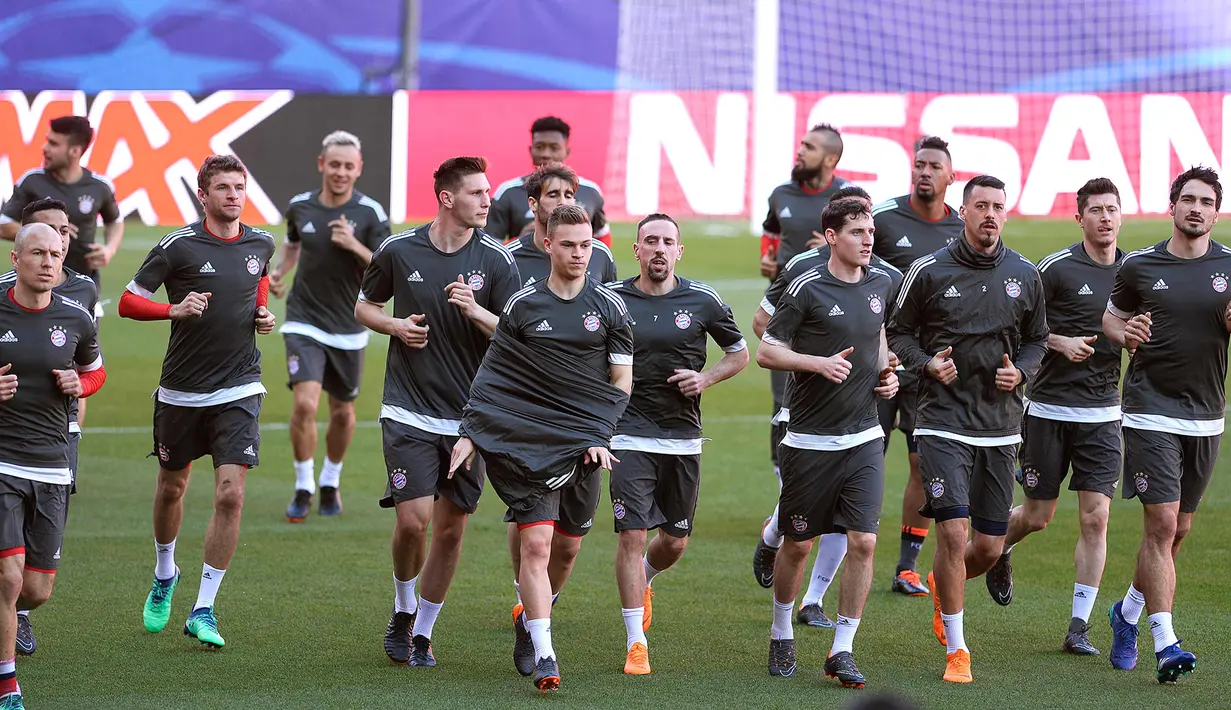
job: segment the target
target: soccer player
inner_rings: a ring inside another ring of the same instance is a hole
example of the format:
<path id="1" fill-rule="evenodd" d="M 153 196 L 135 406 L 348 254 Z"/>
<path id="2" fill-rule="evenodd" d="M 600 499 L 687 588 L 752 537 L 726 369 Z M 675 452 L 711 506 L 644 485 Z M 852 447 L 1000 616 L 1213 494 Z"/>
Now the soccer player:
<path id="1" fill-rule="evenodd" d="M 817 553 L 806 592 L 802 598 L 796 616 L 798 622 L 814 628 L 833 628 L 833 623 L 824 612 L 823 599 L 846 554 L 847 542 L 845 535 L 840 532 L 822 534 L 817 545 Z M 754 316 L 753 327 L 758 337 L 763 337 L 765 328 L 791 281 L 813 267 L 827 263 L 831 255 L 830 246 L 826 244 L 806 250 L 788 262 L 765 294 Z M 779 530 L 779 509 L 776 505 L 774 511 L 763 527 L 753 559 L 754 578 L 764 587 L 772 586 L 776 555 L 785 538 Z M 874 254 L 868 264 L 889 274 L 892 284 L 889 300 L 895 295 L 904 275 L 894 267 Z M 783 407 L 775 413 L 775 425 L 784 429 L 790 417 L 789 404 L 792 389 L 788 387 Z M 853 185 L 848 185 L 839 190 L 839 194 L 847 193 L 871 210 L 871 201 L 862 189 Z M 890 352 L 890 363 L 897 367 L 896 357 Z"/>
<path id="2" fill-rule="evenodd" d="M 533 173 L 524 180 L 524 188 L 531 211 L 534 215 L 533 228 L 505 246 L 513 253 L 524 287 L 546 279 L 551 272 L 551 259 L 545 248 L 547 221 L 556 207 L 562 204 L 577 204 L 576 198 L 579 188 L 579 179 L 571 168 L 561 163 L 540 164 Z M 593 253 L 587 272 L 592 278 L 602 283 L 614 282 L 617 278 L 614 256 L 607 245 L 598 240 L 594 245 Z"/>
<path id="3" fill-rule="evenodd" d="M 641 675 L 650 673 L 646 635 L 652 619 L 651 586 L 655 577 L 680 560 L 692 533 L 699 491 L 702 442 L 700 402 L 703 391 L 739 373 L 749 362 L 748 348 L 728 306 L 712 287 L 677 276 L 674 269 L 684 251 L 677 223 L 667 214 L 654 213 L 639 222 L 634 251 L 641 275 L 609 285 L 623 298 L 632 321 L 634 337 L 633 393 L 610 446 L 618 462 L 611 471 L 610 486 L 615 528 L 619 536 L 615 569 L 627 637 L 625 673 Z M 707 335 L 725 352 L 717 363 L 705 370 Z M 656 528 L 659 532 L 647 546 L 647 530 Z"/>
<path id="4" fill-rule="evenodd" d="M 947 189 L 955 179 L 947 142 L 936 136 L 926 136 L 916 142 L 910 193 L 886 201 L 872 208 L 877 231 L 873 252 L 905 273 L 915 260 L 943 248 L 962 235 L 964 222 L 945 202 Z M 898 395 L 891 400 L 880 400 L 879 405 L 882 425 L 886 431 L 886 446 L 894 424 L 905 436 L 908 449 L 909 472 L 902 500 L 902 515 L 899 559 L 891 586 L 893 592 L 909 596 L 928 596 L 929 590 L 916 570 L 917 559 L 929 530 L 931 521 L 919 512 L 925 501 L 916 442 L 912 433 L 918 401 L 919 380 L 915 373 L 899 369 L 900 383 Z"/>
<path id="5" fill-rule="evenodd" d="M 484 158 L 458 157 L 444 161 L 433 175 L 438 208 L 435 221 L 388 238 L 377 250 L 364 276 L 354 313 L 360 324 L 390 336 L 380 417 L 388 481 L 380 506 L 395 509 L 395 524 L 391 546 L 395 587 L 394 606 L 384 639 L 385 653 L 396 663 L 427 667 L 436 663 L 430 638 L 460 558 L 462 539 L 469 516 L 476 510 L 485 479 L 481 464 L 462 475 L 449 476 L 448 463 L 471 384 L 497 325 L 499 307 L 515 293 L 520 283 L 513 257 L 501 244 L 482 230 L 491 202 Z M 393 316 L 387 315 L 384 304 L 393 299 Z M 430 548 L 427 544 L 428 525 L 432 528 Z"/>
<path id="6" fill-rule="evenodd" d="M 0 490 L 5 503 L 0 518 L 0 648 L 0 707 L 10 710 L 24 708 L 15 672 L 15 646 L 18 629 L 17 610 L 38 608 L 50 598 L 60 557 L 72 476 L 69 458 L 69 415 L 71 400 L 98 392 L 106 377 L 93 314 L 77 303 L 53 292 L 62 271 L 65 252 L 61 235 L 48 225 L 36 223 L 21 227 L 15 237 L 11 260 L 17 277 L 4 283 L 5 296 L 0 305 L 0 415 Z"/>
<path id="7" fill-rule="evenodd" d="M 505 305 L 496 334 L 471 389 L 462 424 L 462 436 L 453 450 L 450 471 L 455 472 L 477 452 L 483 456 L 491 483 L 521 530 L 519 592 L 525 611 L 514 621 L 519 635 L 513 658 L 520 674 L 532 676 L 536 687 L 545 692 L 559 688 L 560 672 L 551 640 L 550 615 L 554 586 L 548 572 L 554 534 L 562 518 L 592 519 L 601 491 L 585 482 L 618 461 L 610 454 L 609 445 L 632 388 L 633 341 L 630 318 L 622 298 L 586 275 L 593 242 L 590 218 L 579 205 L 560 205 L 549 218 L 546 246 L 553 262 L 550 278 L 519 290 Z M 593 492 L 582 511 L 565 511 L 563 491 L 578 484 Z M 522 632 L 531 638 L 528 660 L 520 643 Z"/>
<path id="8" fill-rule="evenodd" d="M 1106 533 L 1110 506 L 1119 478 L 1121 451 L 1119 392 L 1121 348 L 1101 335 L 1103 314 L 1123 252 L 1116 247 L 1121 220 L 1118 188 L 1107 178 L 1094 178 L 1077 190 L 1078 219 L 1083 240 L 1041 260 L 1038 265 L 1044 292 L 1049 330 L 1048 352 L 1036 377 L 1028 387 L 1021 454 L 1022 480 L 1026 501 L 1011 511 L 1003 555 L 985 578 L 994 601 L 1005 606 L 1012 601 L 1013 587 L 1010 553 L 1014 545 L 1033 532 L 1043 530 L 1053 518 L 1064 477 L 1072 466 L 1069 489 L 1077 492 L 1080 532 L 1075 553 L 1076 576 L 1069 627 L 1061 648 L 1067 652 L 1082 655 L 1099 654 L 1088 638 L 1089 616 L 1094 606 L 1106 558 Z"/>
<path id="9" fill-rule="evenodd" d="M 22 212 L 22 226 L 37 223 L 48 225 L 62 236 L 62 255 L 68 252 L 71 235 L 66 206 L 61 202 L 52 198 L 42 198 L 26 205 Z M 93 280 L 66 267 L 62 267 L 57 283 L 53 287 L 53 292 L 70 300 L 85 308 L 90 314 L 94 314 L 98 298 L 97 288 Z M 74 399 L 70 404 L 68 429 L 69 433 L 69 467 L 72 474 L 70 493 L 75 493 L 79 441 L 81 433 L 78 417 L 78 400 Z M 32 655 L 37 648 L 37 640 L 34 634 L 27 610 L 18 610 L 17 651 L 18 655 Z M 0 275 L 0 290 L 6 290 L 14 285 L 18 279 L 16 270 Z"/>
<path id="10" fill-rule="evenodd" d="M 1159 683 L 1174 682 L 1195 668 L 1196 656 L 1182 649 L 1173 628 L 1172 611 L 1176 586 L 1175 561 L 1183 541 L 1192 529 L 1194 515 L 1213 473 L 1224 423 L 1228 336 L 1231 325 L 1228 285 L 1231 272 L 1231 249 L 1209 238 L 1216 221 L 1224 193 L 1216 173 L 1209 168 L 1195 167 L 1178 175 L 1170 188 L 1171 237 L 1157 244 L 1128 254 L 1122 262 L 1101 324 L 1109 340 L 1132 351 L 1123 386 L 1124 498 L 1136 497 L 1143 503 L 1144 527 L 1134 578 L 1124 599 L 1111 607 L 1110 621 L 1113 632 L 1112 667 L 1125 670 L 1135 668 L 1137 627 L 1143 608 L 1148 611 L 1156 658 L 1156 676 Z"/>
<path id="11" fill-rule="evenodd" d="M 153 453 L 158 455 L 159 467 L 154 505 L 155 577 L 143 609 L 144 628 L 153 634 L 164 629 L 170 618 L 173 594 L 181 578 L 174 556 L 193 460 L 210 455 L 215 473 L 213 512 L 205 537 L 203 567 L 198 595 L 183 630 L 204 645 L 220 649 L 225 645 L 214 612 L 216 595 L 237 546 L 247 470 L 259 464 L 260 429 L 258 420 L 265 389 L 261 382 L 261 355 L 254 335 L 272 333 L 276 321 L 267 308 L 269 263 L 275 250 L 273 235 L 239 222 L 246 196 L 246 170 L 240 159 L 226 154 L 207 157 L 198 172 L 198 197 L 205 211 L 204 219 L 169 233 L 151 250 L 118 303 L 121 317 L 144 321 L 171 320 L 170 336 L 154 407 Z M 169 303 L 154 302 L 153 295 L 161 286 L 166 290 Z"/>
<path id="12" fill-rule="evenodd" d="M 780 531 L 787 536 L 776 562 L 769 663 L 770 675 L 788 677 L 796 673 L 796 658 L 792 622 L 794 603 L 813 538 L 826 532 L 845 532 L 849 556 L 841 588 L 835 638 L 823 671 L 847 687 L 863 687 L 866 681 L 853 660 L 853 641 L 871 583 L 874 550 L 883 490 L 883 431 L 880 426 L 874 397 L 892 397 L 898 382 L 889 361 L 884 328 L 892 282 L 888 272 L 869 266 L 874 228 L 871 214 L 860 200 L 845 199 L 829 203 L 822 215 L 822 227 L 832 249 L 828 261 L 803 273 L 791 282 L 771 318 L 757 353 L 758 365 L 792 372 L 791 416 L 780 454 L 782 478 Z"/>
<path id="13" fill-rule="evenodd" d="M 485 231 L 497 239 L 506 242 L 517 238 L 530 231 L 536 231 L 536 209 L 528 203 L 528 175 L 503 182 L 494 193 Z M 571 129 L 568 123 L 555 116 L 545 116 L 534 121 L 530 129 L 531 139 L 529 151 L 533 166 L 537 168 L 549 163 L 563 163 L 570 155 L 569 141 Z M 578 178 L 574 190 L 577 203 L 584 207 L 589 214 L 595 238 L 606 247 L 611 247 L 610 227 L 604 212 L 604 198 L 600 187 L 594 181 Z"/>
<path id="14" fill-rule="evenodd" d="M 1041 281 L 1033 263 L 1005 246 L 1000 237 L 1007 214 L 1004 182 L 983 174 L 967 183 L 960 212 L 965 222 L 964 236 L 943 249 L 916 261 L 907 273 L 888 326 L 889 344 L 906 369 L 920 374 L 921 382 L 915 434 L 927 501 L 922 514 L 936 520 L 938 531 L 933 571 L 927 576 L 934 603 L 933 631 L 947 650 L 946 682 L 971 683 L 970 654 L 963 634 L 964 582 L 989 570 L 1002 553 L 1011 505 L 1023 407 L 1022 387 L 1033 379 L 1046 352 L 1048 333 Z"/>
<path id="15" fill-rule="evenodd" d="M 294 460 L 295 494 L 285 513 L 289 522 L 300 523 L 308 516 L 316 487 L 314 461 L 317 439 L 316 415 L 322 390 L 329 395 L 329 422 L 326 432 L 326 456 L 320 473 L 320 515 L 327 517 L 342 513 L 339 485 L 344 455 L 351 441 L 355 425 L 354 403 L 361 385 L 364 353 L 370 333 L 355 320 L 354 306 L 364 271 L 375 251 L 390 233 L 387 215 L 378 202 L 354 189 L 363 167 L 360 139 L 342 130 L 325 136 L 317 162 L 322 178 L 321 189 L 293 196 L 287 211 L 286 242 L 270 275 L 270 291 L 276 298 L 288 294 L 285 278 L 303 258 L 298 275 L 289 289 L 286 320 L 280 328 L 286 347 L 289 382 L 294 398 L 290 430 Z"/>

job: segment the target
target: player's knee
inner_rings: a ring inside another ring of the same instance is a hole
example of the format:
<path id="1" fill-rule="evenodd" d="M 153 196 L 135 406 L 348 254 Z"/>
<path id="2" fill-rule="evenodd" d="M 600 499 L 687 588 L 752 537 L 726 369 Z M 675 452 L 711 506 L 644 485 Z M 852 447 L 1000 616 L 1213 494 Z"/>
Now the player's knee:
<path id="1" fill-rule="evenodd" d="M 402 510 L 403 506 L 399 506 L 394 531 L 395 536 L 404 541 L 412 541 L 421 540 L 426 536 L 429 519 L 425 516 L 417 515 L 412 512 Z"/>
<path id="2" fill-rule="evenodd" d="M 1030 532 L 1038 532 L 1044 530 L 1048 526 L 1052 519 L 1054 511 L 1045 509 L 1027 507 L 1025 511 L 1025 520 L 1026 526 Z"/>
<path id="3" fill-rule="evenodd" d="M 877 536 L 873 533 L 858 533 L 848 531 L 847 538 L 847 556 L 856 559 L 870 559 L 874 556 Z"/>
<path id="4" fill-rule="evenodd" d="M 688 544 L 690 537 L 675 537 L 667 535 L 662 535 L 662 543 L 665 550 L 671 555 L 675 557 L 682 555 Z"/>
<path id="5" fill-rule="evenodd" d="M 989 567 L 994 564 L 1003 552 L 1004 546 L 1004 538 L 981 535 L 975 535 L 972 540 L 972 551 L 976 567 L 985 565 Z"/>
<path id="6" fill-rule="evenodd" d="M 647 531 L 643 529 L 620 530 L 618 537 L 618 546 L 623 551 L 637 556 L 641 555 L 647 540 Z"/>
<path id="7" fill-rule="evenodd" d="M 1178 523 L 1177 511 L 1161 506 L 1147 506 L 1143 533 L 1146 540 L 1156 544 L 1170 546 L 1176 538 Z"/>
<path id="8" fill-rule="evenodd" d="M 53 586 L 49 583 L 47 584 L 24 584 L 20 589 L 20 597 L 17 605 L 24 610 L 33 610 L 47 603 L 51 598 Z"/>
<path id="9" fill-rule="evenodd" d="M 214 502 L 215 511 L 223 514 L 238 515 L 242 508 L 244 500 L 244 493 L 243 486 L 236 481 L 223 481 L 216 487 Z"/>
<path id="10" fill-rule="evenodd" d="M 302 388 L 297 388 L 294 393 L 292 416 L 296 419 L 301 420 L 314 420 L 317 413 L 319 399 L 316 392 L 310 392 L 306 391 Z"/>
<path id="11" fill-rule="evenodd" d="M 354 402 L 348 401 L 343 401 L 332 398 L 330 400 L 329 410 L 331 424 L 337 426 L 341 425 L 348 426 L 353 425 L 355 420 L 355 409 Z"/>
<path id="12" fill-rule="evenodd" d="M 1091 509 L 1087 509 L 1080 512 L 1079 524 L 1083 535 L 1092 536 L 1102 536 L 1106 534 L 1109 518 L 1109 507 L 1105 506 L 1101 506 Z"/>
<path id="13" fill-rule="evenodd" d="M 23 583 L 23 574 L 21 569 L 16 567 L 10 569 L 7 565 L 2 569 L 0 569 L 0 596 L 6 605 L 10 605 L 15 604 L 22 591 Z"/>
<path id="14" fill-rule="evenodd" d="M 530 565 L 539 566 L 545 566 L 552 554 L 552 546 L 548 539 L 538 536 L 532 536 L 523 534 L 520 547 L 520 563 L 524 566 Z"/>
<path id="15" fill-rule="evenodd" d="M 1181 516 L 1177 521 L 1176 528 L 1173 539 L 1173 546 L 1178 547 L 1190 532 L 1192 528 L 1192 520 L 1191 516 Z"/>
<path id="16" fill-rule="evenodd" d="M 179 501 L 185 494 L 188 484 L 188 476 L 177 472 L 160 471 L 157 482 L 156 495 L 160 501 L 169 502 Z"/>

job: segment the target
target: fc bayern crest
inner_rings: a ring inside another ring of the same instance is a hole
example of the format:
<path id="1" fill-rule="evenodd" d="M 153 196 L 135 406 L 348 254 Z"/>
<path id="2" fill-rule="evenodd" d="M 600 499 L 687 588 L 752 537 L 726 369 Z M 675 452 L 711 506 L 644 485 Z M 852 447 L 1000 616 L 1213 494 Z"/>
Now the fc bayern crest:
<path id="1" fill-rule="evenodd" d="M 676 327 L 682 330 L 688 329 L 691 325 L 691 318 L 689 312 L 678 312 L 675 316 L 674 320 Z"/>
<path id="2" fill-rule="evenodd" d="M 1215 291 L 1221 293 L 1225 292 L 1228 286 L 1228 282 L 1224 274 L 1218 273 L 1214 275 L 1212 282 L 1212 286 Z"/>
<path id="3" fill-rule="evenodd" d="M 945 490 L 945 488 L 942 480 L 938 479 L 931 482 L 930 486 L 930 490 L 932 497 L 937 499 L 943 497 Z"/>
<path id="4" fill-rule="evenodd" d="M 1013 279 L 1010 279 L 1005 282 L 1005 288 L 1006 294 L 1012 298 L 1016 298 L 1020 296 L 1022 292 L 1021 287 L 1019 282 Z"/>
<path id="5" fill-rule="evenodd" d="M 1024 473 L 1023 481 L 1025 486 L 1032 489 L 1038 485 L 1038 475 L 1033 469 L 1027 469 Z"/>
<path id="6" fill-rule="evenodd" d="M 166 462 L 169 460 L 169 451 L 164 445 L 160 444 L 158 446 L 158 456 L 161 461 Z"/>
<path id="7" fill-rule="evenodd" d="M 81 195 L 78 199 L 78 203 L 79 211 L 84 215 L 92 214 L 94 207 L 94 199 L 89 195 Z"/>
<path id="8" fill-rule="evenodd" d="M 586 330 L 592 332 L 597 331 L 600 326 L 600 321 L 597 315 L 591 314 L 585 317 L 583 324 Z"/>
<path id="9" fill-rule="evenodd" d="M 1139 472 L 1135 477 L 1134 483 L 1136 491 L 1139 493 L 1145 493 L 1148 489 L 1148 481 L 1146 476 Z"/>
<path id="10" fill-rule="evenodd" d="M 614 502 L 613 507 L 614 517 L 618 520 L 622 520 L 626 515 L 626 509 L 624 505 L 620 502 Z"/>
<path id="11" fill-rule="evenodd" d="M 872 296 L 869 301 L 869 305 L 872 311 L 877 314 L 881 313 L 883 309 L 883 304 L 881 300 L 878 296 Z"/>
<path id="12" fill-rule="evenodd" d="M 247 259 L 246 266 L 248 272 L 253 275 L 257 275 L 261 269 L 260 261 L 254 256 L 249 255 Z"/>
<path id="13" fill-rule="evenodd" d="M 407 479 L 404 472 L 400 469 L 395 469 L 391 477 L 391 482 L 394 488 L 400 490 L 404 488 L 407 482 Z"/>
<path id="14" fill-rule="evenodd" d="M 469 287 L 474 291 L 480 291 L 485 285 L 483 274 L 479 272 L 474 272 L 469 275 L 468 282 Z"/>
<path id="15" fill-rule="evenodd" d="M 67 341 L 67 337 L 63 329 L 62 329 L 57 326 L 50 329 L 50 338 L 52 343 L 57 347 L 63 347 Z"/>
<path id="16" fill-rule="evenodd" d="M 295 376 L 298 372 L 300 368 L 300 362 L 298 356 L 292 355 L 288 360 L 287 364 L 289 373 L 291 376 Z"/>
<path id="17" fill-rule="evenodd" d="M 799 533 L 803 533 L 807 530 L 808 524 L 806 518 L 798 517 L 793 517 L 792 521 L 792 525 L 795 531 Z"/>

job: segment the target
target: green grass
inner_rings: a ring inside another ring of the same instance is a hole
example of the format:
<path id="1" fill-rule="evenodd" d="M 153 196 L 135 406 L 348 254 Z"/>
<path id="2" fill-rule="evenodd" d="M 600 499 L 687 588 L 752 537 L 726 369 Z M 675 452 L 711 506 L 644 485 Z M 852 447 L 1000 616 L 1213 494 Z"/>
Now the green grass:
<path id="1" fill-rule="evenodd" d="M 394 515 L 375 506 L 386 482 L 377 420 L 385 346 L 378 338 L 369 351 L 357 433 L 343 475 L 346 513 L 339 519 L 286 524 L 283 515 L 293 484 L 288 434 L 280 428 L 265 432 L 262 466 L 250 472 L 241 544 L 218 597 L 226 650 L 206 652 L 179 633 L 195 596 L 212 489 L 206 461 L 188 492 L 177 557 L 185 575 L 169 629 L 156 636 L 143 631 L 139 612 L 153 572 L 151 508 L 156 462 L 149 458 L 151 407 L 168 326 L 120 320 L 113 304 L 159 232 L 130 226 L 125 246 L 105 273 L 104 298 L 112 299 L 102 330 L 110 381 L 89 406 L 87 425 L 140 432 L 88 434 L 82 442 L 80 493 L 74 498 L 57 592 L 48 606 L 32 615 L 41 645 L 35 657 L 19 661 L 19 676 L 32 708 L 272 708 L 542 707 L 544 701 L 563 707 L 841 707 L 856 695 L 823 678 L 820 669 L 832 639 L 829 632 L 798 628 L 800 676 L 771 680 L 765 673 L 771 596 L 752 582 L 749 563 L 757 533 L 777 495 L 767 453 L 768 376 L 756 366 L 705 394 L 707 448 L 695 540 L 680 564 L 656 580 L 655 621 L 650 637 L 653 676 L 623 677 L 624 635 L 613 571 L 615 541 L 605 500 L 570 581 L 554 612 L 554 641 L 562 662 L 564 690 L 545 701 L 510 666 L 512 590 L 501 505 L 490 490 L 470 524 L 462 562 L 434 635 L 438 669 L 415 672 L 387 664 L 380 643 L 393 598 L 388 542 Z M 855 647 L 871 689 L 901 692 L 929 708 L 1225 707 L 1223 681 L 1231 664 L 1231 621 L 1221 580 L 1227 543 L 1216 521 L 1228 515 L 1231 487 L 1221 464 L 1180 561 L 1176 626 L 1200 660 L 1201 672 L 1168 689 L 1154 683 L 1149 633 L 1142 634 L 1142 666 L 1134 673 L 1112 672 L 1106 658 L 1071 658 L 1058 651 L 1069 618 L 1076 498 L 1065 491 L 1053 526 L 1015 550 L 1016 598 L 1011 608 L 996 607 L 976 579 L 968 587 L 967 638 L 973 649 L 975 684 L 958 688 L 940 681 L 945 656 L 931 635 L 929 600 L 894 597 L 887 590 L 897 556 L 900 498 L 906 467 L 901 435 L 891 446 L 876 580 Z M 687 225 L 682 274 L 714 285 L 733 307 L 746 332 L 765 283 L 757 275 L 757 240 L 707 235 L 703 224 Z M 1111 518 L 1107 567 L 1091 636 L 1106 655 L 1111 640 L 1104 615 L 1130 581 L 1140 530 L 1139 503 L 1116 500 Z M 1072 222 L 1011 222 L 1006 241 L 1035 260 L 1080 236 Z M 285 424 L 290 409 L 281 339 L 262 338 L 266 368 L 265 426 Z M 1121 244 L 1132 249 L 1166 236 L 1166 223 L 1143 221 L 1125 225 Z M 630 227 L 616 228 L 621 273 L 631 273 Z M 929 568 L 933 545 L 929 539 L 920 564 Z"/>

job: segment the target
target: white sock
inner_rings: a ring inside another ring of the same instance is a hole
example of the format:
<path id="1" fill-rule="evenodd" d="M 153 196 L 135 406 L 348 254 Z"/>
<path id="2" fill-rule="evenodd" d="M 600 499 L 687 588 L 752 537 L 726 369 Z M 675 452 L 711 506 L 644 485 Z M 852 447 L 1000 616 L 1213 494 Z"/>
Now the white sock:
<path id="1" fill-rule="evenodd" d="M 769 521 L 763 529 L 762 536 L 762 541 L 768 546 L 777 549 L 781 547 L 784 537 L 779 531 L 779 511 L 778 506 L 776 506 Z"/>
<path id="2" fill-rule="evenodd" d="M 773 623 L 771 627 L 771 640 L 791 640 L 794 638 L 793 633 L 792 618 L 794 610 L 794 600 L 786 603 L 778 602 L 776 597 L 773 602 Z"/>
<path id="3" fill-rule="evenodd" d="M 555 657 L 554 649 L 551 642 L 550 617 L 538 619 L 527 619 L 526 626 L 531 636 L 535 651 L 535 658 L 536 662 L 541 659 Z"/>
<path id="4" fill-rule="evenodd" d="M 559 596 L 560 596 L 561 592 L 557 592 L 552 594 L 551 603 L 553 607 L 557 601 Z"/>
<path id="5" fill-rule="evenodd" d="M 1150 628 L 1153 634 L 1155 654 L 1172 645 L 1179 642 L 1173 629 L 1171 612 L 1160 612 L 1149 615 L 1148 620 Z"/>
<path id="6" fill-rule="evenodd" d="M 780 467 L 778 465 L 774 465 L 774 473 L 779 486 L 780 492 L 782 487 L 782 480 Z M 775 510 L 775 518 L 777 513 L 777 510 Z"/>
<path id="7" fill-rule="evenodd" d="M 174 553 L 176 542 L 175 538 L 168 543 L 160 543 L 155 540 L 156 552 L 156 563 L 155 576 L 157 579 L 166 580 L 173 578 L 176 573 L 176 567 L 174 557 Z"/>
<path id="8" fill-rule="evenodd" d="M 424 599 L 419 599 L 418 606 L 418 610 L 413 627 L 412 636 L 422 635 L 430 639 L 433 631 L 434 625 L 444 602 L 434 603 Z"/>
<path id="9" fill-rule="evenodd" d="M 622 609 L 622 613 L 626 629 L 627 639 L 627 646 L 626 650 L 631 649 L 635 642 L 649 645 L 643 630 L 644 607 L 639 607 L 634 609 Z"/>
<path id="10" fill-rule="evenodd" d="M 821 535 L 818 549 L 807 591 L 800 605 L 821 604 L 824 595 L 832 583 L 833 579 L 845 556 L 847 549 L 847 538 L 845 534 L 835 533 Z"/>
<path id="11" fill-rule="evenodd" d="M 648 561 L 648 557 L 643 558 L 643 563 L 647 586 L 651 585 L 653 580 L 661 571 L 654 568 Z"/>
<path id="12" fill-rule="evenodd" d="M 295 486 L 296 490 L 304 490 L 314 494 L 316 490 L 314 467 L 314 460 L 310 459 L 305 461 L 294 461 L 293 465 L 296 477 L 296 482 Z"/>
<path id="13" fill-rule="evenodd" d="M 517 604 L 523 604 L 523 602 L 520 593 L 520 586 L 518 581 L 514 580 L 513 582 L 517 599 Z"/>
<path id="14" fill-rule="evenodd" d="M 395 587 L 395 612 L 414 613 L 418 610 L 418 604 L 415 593 L 417 581 L 417 577 L 407 581 L 400 580 L 394 575 Z"/>
<path id="15" fill-rule="evenodd" d="M 1137 625 L 1145 605 L 1145 600 L 1144 595 L 1131 584 L 1129 589 L 1122 602 L 1122 615 L 1129 624 Z"/>
<path id="16" fill-rule="evenodd" d="M 192 610 L 214 606 L 215 599 L 226 570 L 214 568 L 208 564 L 203 564 L 203 569 L 200 587 L 197 599 Z"/>
<path id="17" fill-rule="evenodd" d="M 331 487 L 338 488 L 340 481 L 340 477 L 343 465 L 343 462 L 335 462 L 326 457 L 323 462 L 319 482 L 320 487 Z"/>
<path id="18" fill-rule="evenodd" d="M 964 610 L 951 615 L 942 613 L 941 616 L 946 636 L 947 646 L 947 653 L 953 653 L 959 649 L 969 651 L 964 638 Z"/>
<path id="19" fill-rule="evenodd" d="M 1084 622 L 1088 622 L 1097 598 L 1098 588 L 1076 583 L 1074 586 L 1072 605 L 1072 617 L 1079 618 Z"/>
<path id="20" fill-rule="evenodd" d="M 849 618 L 839 615 L 835 625 L 835 635 L 833 644 L 830 653 L 832 655 L 841 652 L 853 652 L 853 640 L 861 620 L 858 618 Z"/>

